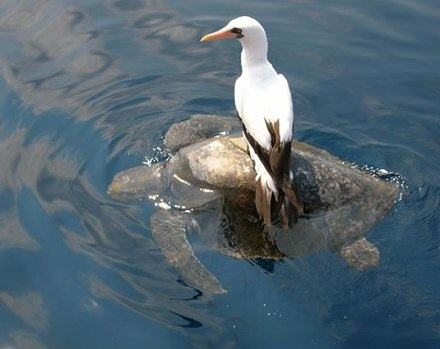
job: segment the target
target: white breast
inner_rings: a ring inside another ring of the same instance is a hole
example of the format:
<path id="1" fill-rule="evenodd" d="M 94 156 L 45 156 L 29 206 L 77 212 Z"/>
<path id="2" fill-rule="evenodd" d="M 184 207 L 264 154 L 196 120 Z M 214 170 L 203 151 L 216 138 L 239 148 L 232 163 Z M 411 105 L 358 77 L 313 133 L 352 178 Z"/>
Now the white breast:
<path id="1" fill-rule="evenodd" d="M 270 135 L 266 126 L 266 121 L 273 122 L 279 121 L 280 127 L 280 137 L 282 141 L 290 141 L 292 138 L 293 114 L 292 101 L 290 90 L 287 81 L 283 75 L 278 75 L 270 65 L 271 70 L 267 71 L 267 74 L 251 74 L 243 75 L 237 79 L 235 86 L 235 105 L 240 117 L 248 131 L 257 142 L 266 149 L 270 149 Z"/>

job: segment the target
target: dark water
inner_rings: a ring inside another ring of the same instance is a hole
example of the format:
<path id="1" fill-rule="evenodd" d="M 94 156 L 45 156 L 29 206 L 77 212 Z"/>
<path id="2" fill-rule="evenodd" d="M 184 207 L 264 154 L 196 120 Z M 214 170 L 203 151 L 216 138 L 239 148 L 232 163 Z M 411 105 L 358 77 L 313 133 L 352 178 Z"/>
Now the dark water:
<path id="1" fill-rule="evenodd" d="M 437 0 L 339 1 L 332 0 L 256 1 L 65 0 L 4 0 L 0 1 L 0 319 L 0 348 L 159 348 L 222 347 L 261 348 L 269 345 L 296 348 L 440 348 L 440 188 L 439 184 L 440 158 L 440 6 Z M 182 283 L 178 273 L 168 265 L 150 233 L 148 220 L 155 207 L 149 202 L 122 204 L 107 198 L 106 188 L 115 173 L 148 160 L 163 158 L 161 138 L 169 126 L 193 113 L 233 113 L 232 85 L 239 71 L 239 44 L 228 42 L 200 45 L 200 35 L 225 23 L 228 19 L 245 14 L 257 17 L 265 26 L 269 35 L 271 60 L 293 85 L 296 117 L 296 137 L 358 164 L 391 170 L 405 178 L 407 192 L 391 214 L 374 226 L 367 237 L 381 249 L 380 266 L 364 273 L 355 272 L 334 254 L 323 252 L 275 264 L 266 271 L 251 261 L 237 260 L 200 247 L 199 258 L 218 278 L 229 293 L 215 297 L 203 295 Z"/>

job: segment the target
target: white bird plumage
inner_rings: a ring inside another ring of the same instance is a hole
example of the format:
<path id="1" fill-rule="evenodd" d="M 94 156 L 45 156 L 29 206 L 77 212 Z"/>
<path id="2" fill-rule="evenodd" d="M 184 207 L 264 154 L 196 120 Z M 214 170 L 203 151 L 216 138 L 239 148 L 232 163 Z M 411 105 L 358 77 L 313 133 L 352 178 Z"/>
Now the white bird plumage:
<path id="1" fill-rule="evenodd" d="M 283 75 L 277 73 L 267 58 L 268 46 L 265 30 L 256 19 L 245 16 L 232 20 L 223 28 L 217 32 L 205 36 L 202 41 L 235 37 L 230 34 L 235 33 L 242 46 L 241 58 L 242 74 L 236 81 L 234 95 L 236 108 L 243 125 L 243 131 L 256 172 L 257 190 L 256 201 L 257 211 L 267 225 L 271 225 L 271 204 L 274 198 L 280 210 L 280 214 L 284 225 L 291 226 L 291 218 L 285 215 L 297 215 L 301 209 L 291 185 L 292 175 L 290 168 L 290 146 L 292 139 L 294 118 L 291 93 L 287 80 Z M 282 161 L 288 164 L 276 163 Z"/>

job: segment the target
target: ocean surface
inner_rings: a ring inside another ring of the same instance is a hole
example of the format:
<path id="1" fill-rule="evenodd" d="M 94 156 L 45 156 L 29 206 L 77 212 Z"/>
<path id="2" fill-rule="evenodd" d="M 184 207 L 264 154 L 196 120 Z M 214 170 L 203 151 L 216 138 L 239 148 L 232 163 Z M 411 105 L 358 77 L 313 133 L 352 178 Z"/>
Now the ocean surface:
<path id="1" fill-rule="evenodd" d="M 247 1 L 77 0 L 1 0 L 0 9 L 0 349 L 191 348 L 440 348 L 440 4 L 438 0 L 384 0 L 358 1 L 336 0 Z M 368 232 L 367 238 L 381 250 L 380 265 L 365 272 L 355 271 L 334 253 L 323 251 L 273 263 L 265 268 L 253 260 L 235 259 L 204 247 L 194 235 L 197 256 L 229 293 L 213 297 L 186 285 L 177 271 L 169 265 L 151 234 L 149 219 L 157 208 L 149 201 L 123 203 L 110 199 L 105 191 L 116 173 L 130 167 L 167 158 L 161 139 L 169 126 L 196 113 L 233 115 L 233 82 L 240 73 L 238 42 L 199 43 L 200 37 L 242 14 L 258 18 L 268 33 L 271 62 L 289 81 L 293 91 L 296 138 L 319 147 L 359 166 L 396 172 L 404 183 L 401 198 L 389 214 Z"/>

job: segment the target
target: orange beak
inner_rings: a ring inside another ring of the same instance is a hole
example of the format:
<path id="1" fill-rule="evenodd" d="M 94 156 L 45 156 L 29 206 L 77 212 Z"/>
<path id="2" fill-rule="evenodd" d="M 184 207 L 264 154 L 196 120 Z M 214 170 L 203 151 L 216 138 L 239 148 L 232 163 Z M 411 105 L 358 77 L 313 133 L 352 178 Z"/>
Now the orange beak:
<path id="1" fill-rule="evenodd" d="M 227 39 L 233 39 L 237 38 L 237 34 L 231 32 L 231 29 L 225 27 L 217 31 L 206 35 L 202 37 L 200 41 L 204 42 Z"/>

